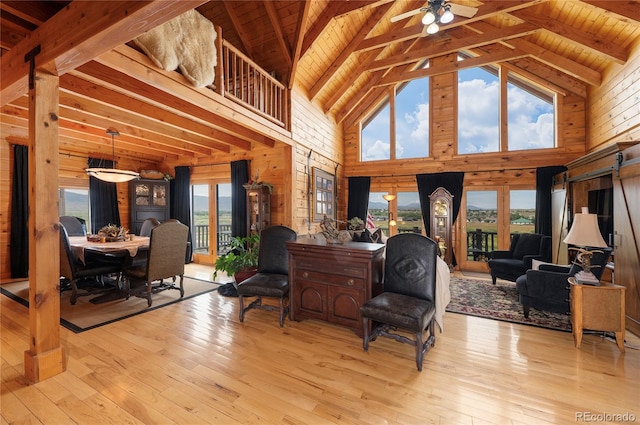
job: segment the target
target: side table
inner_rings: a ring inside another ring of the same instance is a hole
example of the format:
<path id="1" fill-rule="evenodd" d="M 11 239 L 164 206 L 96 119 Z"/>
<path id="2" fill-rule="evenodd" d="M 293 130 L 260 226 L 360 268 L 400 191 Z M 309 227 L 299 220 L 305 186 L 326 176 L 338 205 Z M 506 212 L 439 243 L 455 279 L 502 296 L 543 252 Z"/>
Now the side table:
<path id="1" fill-rule="evenodd" d="M 572 276 L 569 280 L 570 286 L 570 296 L 571 318 L 574 340 L 576 348 L 580 347 L 583 329 L 614 332 L 618 348 L 621 352 L 625 352 L 624 344 L 625 330 L 625 286 L 610 284 L 603 284 L 596 286 L 578 284 Z"/>

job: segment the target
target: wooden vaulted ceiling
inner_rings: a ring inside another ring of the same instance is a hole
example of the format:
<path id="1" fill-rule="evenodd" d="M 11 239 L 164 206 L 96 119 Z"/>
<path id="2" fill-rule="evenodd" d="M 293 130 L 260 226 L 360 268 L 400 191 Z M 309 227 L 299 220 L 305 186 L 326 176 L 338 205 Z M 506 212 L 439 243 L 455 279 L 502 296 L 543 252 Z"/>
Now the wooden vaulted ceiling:
<path id="1" fill-rule="evenodd" d="M 559 93 L 587 97 L 588 87 L 600 85 L 604 72 L 613 64 L 624 64 L 628 59 L 630 46 L 640 35 L 640 1 L 569 1 L 565 0 L 503 1 L 456 0 L 455 3 L 479 8 L 474 18 L 457 17 L 433 36 L 422 36 L 423 26 L 418 15 L 392 23 L 389 18 L 426 5 L 426 0 L 302 1 L 279 0 L 243 1 L 195 1 L 196 9 L 221 29 L 224 38 L 287 86 L 299 91 L 338 121 L 350 125 L 362 118 L 394 85 L 417 77 L 434 75 L 458 70 L 461 64 L 433 59 L 461 51 L 470 57 L 464 62 L 475 66 L 499 63 L 529 79 Z M 195 163 L 213 155 L 248 151 L 257 145 L 273 145 L 274 141 L 287 135 L 286 131 L 264 131 L 248 128 L 245 121 L 217 114 L 214 108 L 188 102 L 178 94 L 127 73 L 113 51 L 63 72 L 60 78 L 60 151 L 107 156 L 111 151 L 111 141 L 105 133 L 105 128 L 117 128 L 121 135 L 115 142 L 119 155 L 159 162 L 164 161 Z M 29 43 L 30 33 L 52 24 L 54 15 L 67 12 L 71 5 L 89 10 L 104 2 L 77 1 L 2 1 L 0 23 L 3 73 L 6 65 L 5 55 L 21 43 Z M 8 100 L 4 85 L 1 115 L 3 136 L 18 139 L 27 137 L 28 101 L 25 93 Z M 426 59 L 434 60 L 435 65 L 425 68 L 417 66 Z M 167 8 L 158 8 L 155 15 L 167 13 Z M 124 41 L 119 49 L 131 49 Z"/>

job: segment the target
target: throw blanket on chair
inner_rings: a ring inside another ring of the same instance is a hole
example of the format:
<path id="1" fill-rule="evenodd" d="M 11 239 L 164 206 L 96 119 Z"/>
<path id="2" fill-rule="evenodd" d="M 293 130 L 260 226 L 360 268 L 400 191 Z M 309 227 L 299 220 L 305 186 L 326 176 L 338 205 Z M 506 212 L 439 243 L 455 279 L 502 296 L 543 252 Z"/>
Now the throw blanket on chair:
<path id="1" fill-rule="evenodd" d="M 213 25 L 210 21 L 195 10 L 191 10 L 157 27 L 138 37 L 134 41 L 152 60 L 160 68 L 169 72 L 179 68 L 183 75 L 196 87 L 203 87 L 214 83 L 215 67 L 217 62 L 215 45 L 216 33 Z"/>

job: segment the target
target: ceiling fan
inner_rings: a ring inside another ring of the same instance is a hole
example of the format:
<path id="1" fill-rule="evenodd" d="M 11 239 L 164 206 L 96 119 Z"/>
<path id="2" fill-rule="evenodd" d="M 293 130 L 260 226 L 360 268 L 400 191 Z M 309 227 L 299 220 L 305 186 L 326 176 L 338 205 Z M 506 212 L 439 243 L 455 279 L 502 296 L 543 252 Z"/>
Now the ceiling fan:
<path id="1" fill-rule="evenodd" d="M 423 35 L 434 34 L 439 31 L 439 24 L 445 24 L 449 23 L 457 16 L 468 18 L 474 17 L 478 10 L 477 8 L 453 3 L 447 0 L 428 0 L 428 5 L 422 8 L 415 9 L 395 16 L 390 19 L 391 22 L 396 22 L 424 12 L 422 22 L 425 26 L 423 30 Z"/>

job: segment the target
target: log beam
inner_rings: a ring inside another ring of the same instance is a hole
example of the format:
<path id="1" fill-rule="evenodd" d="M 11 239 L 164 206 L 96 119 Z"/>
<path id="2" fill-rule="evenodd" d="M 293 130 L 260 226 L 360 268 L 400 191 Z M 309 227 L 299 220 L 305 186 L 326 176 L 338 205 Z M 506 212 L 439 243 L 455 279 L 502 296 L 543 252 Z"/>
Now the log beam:
<path id="1" fill-rule="evenodd" d="M 29 201 L 29 292 L 30 348 L 24 354 L 25 377 L 32 382 L 38 382 L 66 371 L 65 354 L 60 342 L 59 246 L 58 191 L 58 162 L 59 110 L 58 101 L 59 81 L 58 77 L 40 69 L 36 69 L 33 76 L 34 86 L 29 91 L 29 156 L 28 161 Z"/>

